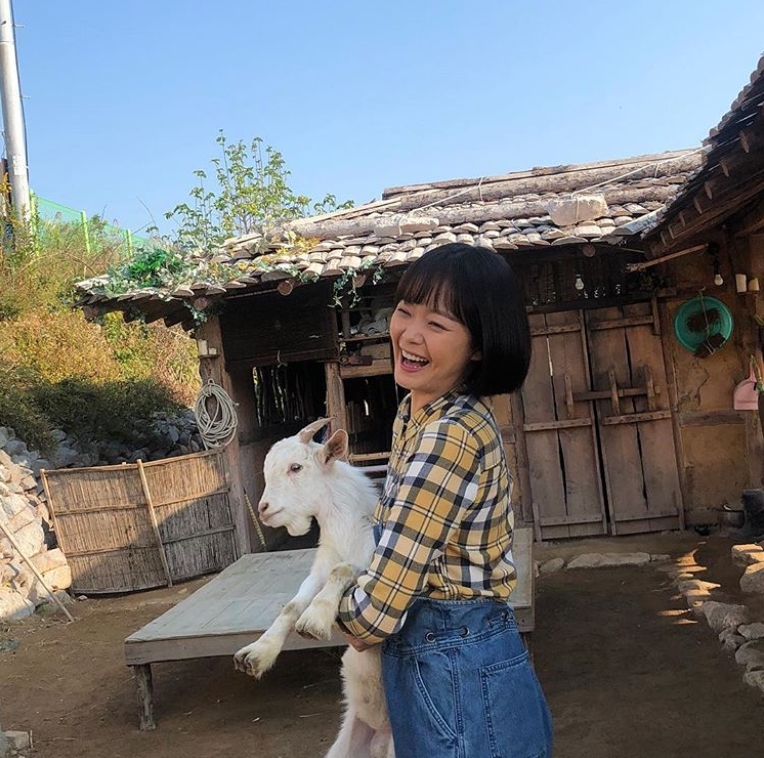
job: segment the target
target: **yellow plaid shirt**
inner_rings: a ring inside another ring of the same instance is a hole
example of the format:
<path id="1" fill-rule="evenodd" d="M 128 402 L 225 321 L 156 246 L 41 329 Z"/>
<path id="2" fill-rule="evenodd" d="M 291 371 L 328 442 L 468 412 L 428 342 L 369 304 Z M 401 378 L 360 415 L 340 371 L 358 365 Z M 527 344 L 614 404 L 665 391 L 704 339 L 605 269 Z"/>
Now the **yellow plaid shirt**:
<path id="1" fill-rule="evenodd" d="M 405 619 L 406 610 L 417 596 L 424 595 L 439 599 L 465 599 L 483 596 L 506 600 L 517 582 L 511 551 L 514 520 L 511 505 L 511 480 L 496 419 L 484 401 L 473 396 L 453 393 L 442 397 L 409 417 L 409 397 L 402 400 L 393 428 L 393 444 L 384 488 L 375 516 L 382 533 L 369 568 L 342 598 L 338 620 L 348 633 L 370 642 L 378 642 L 398 630 Z"/>

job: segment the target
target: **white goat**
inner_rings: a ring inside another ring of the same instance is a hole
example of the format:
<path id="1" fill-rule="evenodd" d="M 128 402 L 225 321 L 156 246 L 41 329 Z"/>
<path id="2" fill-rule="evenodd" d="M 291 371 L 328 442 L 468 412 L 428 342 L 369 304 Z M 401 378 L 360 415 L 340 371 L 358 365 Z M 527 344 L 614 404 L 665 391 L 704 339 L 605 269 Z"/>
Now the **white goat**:
<path id="1" fill-rule="evenodd" d="M 321 527 L 319 544 L 311 571 L 295 595 L 268 629 L 257 641 L 240 649 L 234 656 L 235 668 L 259 679 L 273 665 L 292 629 L 307 637 L 329 640 L 342 593 L 369 564 L 374 548 L 372 517 L 377 498 L 374 486 L 364 474 L 344 461 L 348 451 L 348 433 L 338 429 L 324 445 L 312 441 L 312 436 L 330 420 L 322 419 L 307 426 L 297 434 L 273 445 L 264 462 L 265 487 L 258 509 L 263 523 L 271 527 L 285 526 L 291 536 L 305 535 L 309 530 L 314 516 Z M 382 683 L 379 645 L 361 653 L 349 646 L 342 659 L 342 674 L 346 708 L 340 733 L 325 758 L 395 758 Z"/>

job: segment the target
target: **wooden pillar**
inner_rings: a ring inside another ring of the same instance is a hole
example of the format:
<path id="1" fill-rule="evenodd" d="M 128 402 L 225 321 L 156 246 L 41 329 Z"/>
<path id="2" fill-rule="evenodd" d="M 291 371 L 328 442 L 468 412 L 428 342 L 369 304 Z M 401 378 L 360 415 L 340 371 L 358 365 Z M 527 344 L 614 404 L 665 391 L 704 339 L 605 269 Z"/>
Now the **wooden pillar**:
<path id="1" fill-rule="evenodd" d="M 257 456 L 257 419 L 253 369 L 247 366 L 234 368 L 229 371 L 232 388 L 231 395 L 237 406 L 240 479 L 243 495 L 247 496 L 255 510 L 259 499 L 258 476 L 262 477 L 262 465 Z M 265 549 L 259 536 L 255 533 L 251 515 L 245 501 L 247 516 L 245 529 L 248 535 L 250 552 L 256 552 Z"/>
<path id="2" fill-rule="evenodd" d="M 762 433 L 762 419 L 758 412 L 747 412 L 745 425 L 747 454 L 749 467 L 749 486 L 756 489 L 764 487 L 764 437 Z M 743 296 L 746 312 L 750 317 L 743 335 L 743 344 L 747 357 L 754 356 L 760 368 L 764 369 L 761 338 L 764 333 L 764 327 L 759 327 L 756 319 L 764 319 L 764 293 L 752 295 Z M 750 277 L 761 277 L 764 267 L 761 262 L 764 257 L 764 242 L 758 234 L 754 237 L 747 237 L 739 242 L 739 247 L 745 267 L 743 271 Z M 746 363 L 743 374 L 747 375 L 749 367 Z"/>
<path id="3" fill-rule="evenodd" d="M 689 495 L 681 426 L 679 422 L 678 392 L 676 370 L 674 355 L 677 343 L 673 338 L 673 325 L 668 312 L 668 305 L 665 301 L 658 304 L 658 311 L 662 336 L 661 340 L 666 378 L 666 385 L 671 415 L 672 429 L 680 488 L 680 496 L 677 502 L 680 529 L 684 531 L 686 523 L 684 502 L 688 502 Z"/>
<path id="4" fill-rule="evenodd" d="M 240 439 L 242 427 L 242 409 L 238 406 L 236 410 L 239 423 L 239 430 L 224 448 L 224 455 L 230 479 L 230 501 L 233 520 L 236 530 L 236 538 L 238 557 L 251 551 L 249 524 L 249 516 L 245 502 L 241 462 Z M 201 340 L 206 341 L 208 356 L 200 356 L 200 374 L 203 385 L 207 383 L 210 379 L 220 386 L 231 398 L 236 403 L 242 393 L 231 376 L 225 369 L 223 344 L 219 318 L 213 315 L 209 320 L 200 326 L 195 335 L 197 343 Z M 245 419 L 244 429 L 249 422 Z"/>
<path id="5" fill-rule="evenodd" d="M 326 389 L 326 401 L 327 415 L 333 418 L 332 430 L 343 429 L 347 430 L 347 415 L 343 382 L 340 372 L 340 367 L 339 363 L 334 361 L 325 363 Z"/>
<path id="6" fill-rule="evenodd" d="M 132 666 L 137 687 L 139 718 L 139 726 L 142 731 L 154 730 L 156 727 L 153 710 L 153 684 L 152 680 L 151 663 Z"/>

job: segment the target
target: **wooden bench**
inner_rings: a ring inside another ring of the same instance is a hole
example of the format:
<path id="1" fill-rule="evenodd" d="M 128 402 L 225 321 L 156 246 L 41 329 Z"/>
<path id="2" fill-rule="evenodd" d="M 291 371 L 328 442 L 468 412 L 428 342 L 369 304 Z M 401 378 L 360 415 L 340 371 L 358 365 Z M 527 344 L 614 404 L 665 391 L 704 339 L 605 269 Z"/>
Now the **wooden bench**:
<path id="1" fill-rule="evenodd" d="M 259 638 L 274 620 L 284 605 L 293 597 L 312 564 L 315 548 L 300 550 L 246 554 L 205 585 L 125 640 L 125 663 L 133 669 L 138 689 L 140 728 L 146 730 L 155 729 L 151 667 L 153 663 L 232 655 L 243 646 Z M 532 556 L 532 529 L 517 529 L 513 553 L 518 572 L 518 584 L 512 599 L 519 630 L 527 637 L 534 628 L 534 576 Z M 294 633 L 289 635 L 284 650 L 346 645 L 344 638 L 336 631 L 330 641 L 309 641 Z"/>

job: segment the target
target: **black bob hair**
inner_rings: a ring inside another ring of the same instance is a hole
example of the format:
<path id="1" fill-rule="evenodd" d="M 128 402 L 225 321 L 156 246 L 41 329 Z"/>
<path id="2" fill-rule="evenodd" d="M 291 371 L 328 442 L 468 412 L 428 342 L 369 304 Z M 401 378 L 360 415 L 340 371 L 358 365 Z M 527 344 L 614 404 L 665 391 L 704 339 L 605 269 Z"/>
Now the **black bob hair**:
<path id="1" fill-rule="evenodd" d="M 404 274 L 396 289 L 395 304 L 404 301 L 411 304 L 422 304 L 448 312 L 467 327 L 471 335 L 473 348 L 480 351 L 481 355 L 463 381 L 466 392 L 480 396 L 510 393 L 520 389 L 527 375 L 531 356 L 531 337 L 521 285 L 507 261 L 498 254 L 486 248 L 459 243 L 451 243 L 432 249 L 411 264 Z"/>

